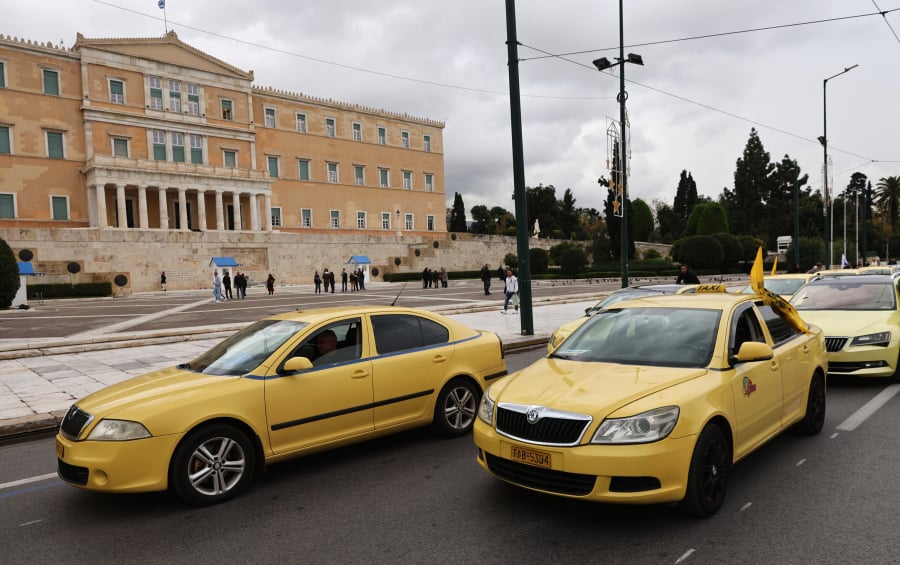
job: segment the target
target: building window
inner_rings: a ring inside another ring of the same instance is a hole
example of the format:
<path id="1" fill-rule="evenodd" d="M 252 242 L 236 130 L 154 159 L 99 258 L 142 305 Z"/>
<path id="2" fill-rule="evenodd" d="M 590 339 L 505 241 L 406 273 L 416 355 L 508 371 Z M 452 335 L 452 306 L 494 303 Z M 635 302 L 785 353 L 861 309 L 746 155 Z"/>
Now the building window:
<path id="1" fill-rule="evenodd" d="M 0 194 L 0 219 L 14 219 L 16 216 L 16 209 L 15 194 Z"/>
<path id="2" fill-rule="evenodd" d="M 0 88 L 5 88 L 6 86 L 5 66 L 5 62 L 4 61 L 0 61 Z"/>
<path id="3" fill-rule="evenodd" d="M 203 164 L 202 136 L 197 134 L 191 134 L 189 137 L 190 142 L 191 160 L 191 164 Z"/>
<path id="4" fill-rule="evenodd" d="M 173 112 L 182 112 L 181 95 L 181 84 L 179 81 L 168 79 L 169 99 L 169 110 Z"/>
<path id="5" fill-rule="evenodd" d="M 413 230 L 414 228 L 414 218 L 413 214 L 409 213 L 408 213 L 406 214 L 405 215 L 405 229 L 409 231 Z"/>
<path id="6" fill-rule="evenodd" d="M 389 188 L 389 169 L 379 168 L 379 186 L 383 188 Z"/>
<path id="7" fill-rule="evenodd" d="M 430 231 L 435 231 L 435 216 L 433 215 L 427 215 L 426 218 L 427 230 Z"/>
<path id="8" fill-rule="evenodd" d="M 113 150 L 113 155 L 117 157 L 129 157 L 129 153 L 128 140 L 123 138 L 112 138 Z"/>
<path id="9" fill-rule="evenodd" d="M 434 190 L 433 178 L 433 174 L 428 174 L 427 172 L 424 176 L 425 180 L 425 191 L 428 192 L 433 192 Z"/>
<path id="10" fill-rule="evenodd" d="M 51 196 L 52 220 L 69 220 L 69 215 L 68 198 L 65 196 Z"/>
<path id="11" fill-rule="evenodd" d="M 386 145 L 386 128 L 384 127 L 378 127 L 377 130 L 378 140 L 378 144 L 385 145 Z"/>
<path id="12" fill-rule="evenodd" d="M 4 126 L 0 125 L 0 154 L 12 154 L 12 143 L 11 128 L 8 126 Z"/>
<path id="13" fill-rule="evenodd" d="M 267 161 L 269 176 L 275 178 L 279 177 L 279 158 L 276 156 L 267 156 Z"/>
<path id="14" fill-rule="evenodd" d="M 153 152 L 154 160 L 163 161 L 167 159 L 166 144 L 166 132 L 162 130 L 152 130 L 153 144 Z"/>
<path id="15" fill-rule="evenodd" d="M 334 184 L 338 183 L 338 164 L 334 163 L 327 163 L 327 172 L 328 182 Z"/>
<path id="16" fill-rule="evenodd" d="M 193 83 L 188 83 L 187 86 L 188 99 L 187 106 L 187 111 L 189 115 L 200 116 L 200 103 L 199 98 L 200 92 L 200 88 L 199 84 Z"/>
<path id="17" fill-rule="evenodd" d="M 296 128 L 298 132 L 305 133 L 307 132 L 307 119 L 306 114 L 300 113 L 296 113 Z"/>
<path id="18" fill-rule="evenodd" d="M 172 152 L 172 158 L 174 162 L 185 162 L 184 133 L 178 132 L 171 132 Z"/>
<path id="19" fill-rule="evenodd" d="M 364 175 L 364 167 L 359 165 L 354 166 L 355 176 L 355 181 L 357 185 L 362 186 L 365 184 Z"/>
<path id="20" fill-rule="evenodd" d="M 312 210 L 307 208 L 303 208 L 305 209 L 301 209 L 301 226 L 305 228 L 312 228 Z"/>
<path id="21" fill-rule="evenodd" d="M 226 99 L 222 99 L 221 102 L 222 117 L 224 120 L 233 121 L 233 105 L 231 100 Z"/>
<path id="22" fill-rule="evenodd" d="M 64 134 L 61 132 L 56 132 L 46 131 L 47 154 L 50 159 L 65 159 L 64 146 Z"/>
<path id="23" fill-rule="evenodd" d="M 268 128 L 275 128 L 276 123 L 275 112 L 275 108 L 266 107 L 264 110 L 264 126 Z"/>
<path id="24" fill-rule="evenodd" d="M 59 72 L 54 70 L 44 69 L 42 70 L 43 84 L 43 90 L 44 94 L 59 96 L 60 94 L 59 79 Z"/>
<path id="25" fill-rule="evenodd" d="M 310 181 L 310 162 L 307 160 L 298 160 L 299 179 L 305 181 Z"/>
<path id="26" fill-rule="evenodd" d="M 353 141 L 362 141 L 362 131 L 360 123 L 352 123 L 353 135 Z"/>
<path id="27" fill-rule="evenodd" d="M 162 81 L 161 77 L 149 76 L 150 94 L 150 109 L 161 111 L 163 108 Z"/>
<path id="28" fill-rule="evenodd" d="M 412 190 L 412 171 L 403 171 L 403 188 L 407 190 Z"/>
<path id="29" fill-rule="evenodd" d="M 358 229 L 366 229 L 367 222 L 366 221 L 367 213 L 363 211 L 357 211 L 357 225 Z"/>
<path id="30" fill-rule="evenodd" d="M 331 137 L 335 137 L 336 133 L 335 119 L 331 118 L 326 118 L 325 123 L 325 130 L 326 136 Z"/>
<path id="31" fill-rule="evenodd" d="M 340 210 L 330 210 L 330 227 L 336 229 L 340 228 Z"/>
<path id="32" fill-rule="evenodd" d="M 391 216 L 390 212 L 381 212 L 381 222 L 383 230 L 391 230 Z"/>
<path id="33" fill-rule="evenodd" d="M 408 148 L 410 147 L 410 143 L 409 132 L 407 131 L 401 131 L 401 144 L 403 148 Z"/>
<path id="34" fill-rule="evenodd" d="M 120 80 L 110 79 L 109 82 L 109 90 L 110 102 L 118 104 L 124 104 L 124 82 Z"/>
<path id="35" fill-rule="evenodd" d="M 223 163 L 225 167 L 230 168 L 237 168 L 237 152 L 233 150 L 223 150 Z"/>
<path id="36" fill-rule="evenodd" d="M 431 136 L 429 135 L 424 135 L 423 138 L 423 147 L 424 151 L 429 152 L 431 151 Z"/>
<path id="37" fill-rule="evenodd" d="M 282 219 L 281 221 L 282 216 L 280 207 L 271 207 L 271 221 L 272 227 L 278 227 L 282 226 Z"/>

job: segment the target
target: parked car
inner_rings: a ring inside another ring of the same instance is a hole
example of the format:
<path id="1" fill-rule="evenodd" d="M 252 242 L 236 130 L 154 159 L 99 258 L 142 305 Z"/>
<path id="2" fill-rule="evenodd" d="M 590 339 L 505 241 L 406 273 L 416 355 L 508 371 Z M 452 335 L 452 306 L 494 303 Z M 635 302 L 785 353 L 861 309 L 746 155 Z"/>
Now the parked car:
<path id="1" fill-rule="evenodd" d="M 724 501 L 732 465 L 795 423 L 804 433 L 815 434 L 822 429 L 825 415 L 827 363 L 823 333 L 817 327 L 798 329 L 755 295 L 701 293 L 689 295 L 662 295 L 625 301 L 595 314 L 543 359 L 493 384 L 484 394 L 473 433 L 479 465 L 497 478 L 528 489 L 565 497 L 615 503 L 679 503 L 684 510 L 703 517 L 716 513 Z"/>
<path id="2" fill-rule="evenodd" d="M 779 295 L 787 300 L 810 280 L 818 275 L 814 273 L 793 273 L 789 274 L 782 274 L 765 276 L 764 281 L 765 288 Z M 756 294 L 751 285 L 748 285 L 741 290 L 744 294 Z"/>
<path id="3" fill-rule="evenodd" d="M 68 483 L 89 490 L 108 492 L 172 491 L 189 502 L 201 505 L 226 501 L 247 486 L 255 472 L 270 463 L 428 424 L 444 436 L 461 436 L 471 430 L 485 385 L 507 373 L 500 339 L 493 333 L 474 330 L 454 320 L 428 311 L 395 307 L 344 307 L 294 312 L 265 318 L 239 331 L 192 361 L 131 379 L 93 393 L 69 408 L 56 439 L 59 476 Z"/>
<path id="4" fill-rule="evenodd" d="M 804 320 L 823 328 L 827 347 L 830 373 L 872 377 L 891 377 L 897 373 L 900 350 L 900 302 L 898 298 L 897 278 L 888 275 L 852 275 L 840 277 L 830 277 L 811 281 L 790 300 Z"/>

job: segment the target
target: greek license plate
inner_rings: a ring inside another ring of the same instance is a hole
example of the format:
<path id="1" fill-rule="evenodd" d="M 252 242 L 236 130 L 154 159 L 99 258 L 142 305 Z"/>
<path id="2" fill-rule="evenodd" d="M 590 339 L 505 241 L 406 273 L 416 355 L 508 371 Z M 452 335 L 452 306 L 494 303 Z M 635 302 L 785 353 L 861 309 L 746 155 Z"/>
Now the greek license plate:
<path id="1" fill-rule="evenodd" d="M 550 453 L 515 446 L 511 446 L 511 458 L 519 462 L 539 467 L 550 468 L 552 465 L 552 458 Z"/>
<path id="2" fill-rule="evenodd" d="M 56 442 L 56 453 L 58 457 L 58 458 L 62 459 L 64 456 L 64 447 L 62 443 L 57 439 Z"/>

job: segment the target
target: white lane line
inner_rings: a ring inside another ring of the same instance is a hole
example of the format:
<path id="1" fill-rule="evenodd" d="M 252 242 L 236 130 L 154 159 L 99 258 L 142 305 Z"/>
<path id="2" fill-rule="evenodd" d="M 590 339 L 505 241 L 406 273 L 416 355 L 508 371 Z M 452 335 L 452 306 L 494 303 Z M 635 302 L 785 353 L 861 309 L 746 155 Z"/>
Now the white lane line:
<path id="1" fill-rule="evenodd" d="M 848 431 L 853 431 L 867 419 L 894 397 L 900 390 L 900 384 L 893 384 L 888 386 L 880 393 L 854 413 L 843 422 L 837 426 L 837 430 Z"/>
<path id="2" fill-rule="evenodd" d="M 739 511 L 740 512 L 742 512 L 748 509 L 752 506 L 752 502 L 747 502 L 749 503 L 744 504 Z"/>
<path id="3" fill-rule="evenodd" d="M 28 522 L 20 524 L 19 526 L 27 526 L 39 523 L 43 521 L 42 519 L 38 519 L 40 520 L 35 520 Z"/>
<path id="4" fill-rule="evenodd" d="M 676 565 L 682 562 L 692 555 L 695 551 L 695 549 L 691 548 L 675 561 Z"/>
<path id="5" fill-rule="evenodd" d="M 150 314 L 133 316 L 132 319 L 79 333 L 69 337 L 75 338 L 94 335 L 99 335 L 120 332 L 126 329 L 152 321 L 177 313 L 194 308 L 203 304 L 213 302 L 215 298 L 207 298 L 197 301 L 188 303 Z"/>
<path id="6" fill-rule="evenodd" d="M 42 475 L 5 483 L 0 483 L 0 490 L 2 490 L 28 484 L 42 481 L 57 477 L 57 473 L 51 473 Z"/>
<path id="7" fill-rule="evenodd" d="M 840 434 L 836 432 L 832 434 L 829 439 L 833 439 L 837 438 Z"/>
<path id="8" fill-rule="evenodd" d="M 802 466 L 806 461 L 805 457 L 804 459 L 799 460 L 796 464 L 796 467 Z"/>

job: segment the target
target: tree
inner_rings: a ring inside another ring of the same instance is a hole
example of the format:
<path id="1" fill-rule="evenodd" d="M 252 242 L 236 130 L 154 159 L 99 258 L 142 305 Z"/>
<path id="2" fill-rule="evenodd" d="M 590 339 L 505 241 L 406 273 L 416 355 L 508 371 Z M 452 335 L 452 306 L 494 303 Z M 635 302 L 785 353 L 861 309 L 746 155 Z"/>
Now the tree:
<path id="1" fill-rule="evenodd" d="M 772 193 L 770 185 L 775 167 L 770 161 L 770 156 L 765 150 L 754 127 L 752 128 L 742 156 L 737 160 L 734 176 L 734 192 L 724 189 L 722 202 L 727 211 L 732 233 L 739 235 L 754 235 L 760 232 L 759 220 L 764 216 L 766 197 Z"/>
<path id="2" fill-rule="evenodd" d="M 876 185 L 876 202 L 882 213 L 888 221 L 892 231 L 896 230 L 898 219 L 898 215 L 900 215 L 900 176 L 882 177 Z"/>
<path id="3" fill-rule="evenodd" d="M 738 272 L 738 268 L 742 255 L 742 248 L 740 243 L 736 237 L 729 233 L 715 233 L 711 235 L 721 244 L 723 251 L 723 259 L 721 265 L 721 269 L 723 273 L 733 273 Z"/>
<path id="4" fill-rule="evenodd" d="M 632 204 L 631 209 L 631 220 L 633 224 L 633 230 L 635 241 L 648 241 L 654 228 L 654 224 L 652 212 L 647 203 L 640 199 L 635 199 Z"/>
<path id="5" fill-rule="evenodd" d="M 8 244 L 4 239 L 0 238 L 0 309 L 4 309 L 10 307 L 20 287 L 20 278 L 18 272 L 18 265 L 14 253 Z"/>
<path id="6" fill-rule="evenodd" d="M 465 208 L 462 197 L 458 192 L 455 191 L 453 204 L 448 222 L 448 229 L 452 232 L 467 232 Z"/>
<path id="7" fill-rule="evenodd" d="M 478 234 L 494 234 L 496 231 L 496 221 L 487 206 L 481 205 L 476 205 L 471 210 L 471 214 L 473 221 L 471 232 Z"/>
<path id="8" fill-rule="evenodd" d="M 586 233 L 584 228 L 579 220 L 579 216 L 578 211 L 575 206 L 576 201 L 571 190 L 567 188 L 564 193 L 563 198 L 559 205 L 559 221 L 560 231 L 565 238 L 581 240 L 585 239 Z"/>
<path id="9" fill-rule="evenodd" d="M 696 184 L 689 172 L 682 170 L 672 208 L 674 216 L 671 219 L 671 223 L 670 228 L 673 239 L 678 239 L 685 235 L 684 230 L 688 219 L 693 209 L 700 201 L 698 195 Z"/>
<path id="10" fill-rule="evenodd" d="M 577 246 L 565 250 L 560 259 L 560 268 L 562 273 L 573 278 L 578 274 L 582 272 L 587 264 L 587 257 L 582 246 Z"/>
<path id="11" fill-rule="evenodd" d="M 793 220 L 794 216 L 793 195 L 796 183 L 798 191 L 808 182 L 808 174 L 801 175 L 799 165 L 786 154 L 781 162 L 776 164 L 774 173 L 768 186 L 769 192 L 764 195 L 765 203 L 765 211 L 761 219 L 762 228 L 756 232 L 764 236 L 768 249 L 776 249 L 778 236 L 789 235 L 793 236 Z"/>
<path id="12" fill-rule="evenodd" d="M 541 248 L 529 248 L 530 269 L 532 274 L 545 274 L 548 272 L 549 260 L 547 251 Z"/>
<path id="13" fill-rule="evenodd" d="M 659 200 L 654 200 L 653 203 L 656 213 L 655 215 L 658 227 L 659 234 L 661 242 L 670 243 L 676 240 L 676 227 L 678 224 L 678 220 L 675 216 L 674 209 L 670 206 Z"/>
<path id="14" fill-rule="evenodd" d="M 526 188 L 526 205 L 528 213 L 528 230 L 531 234 L 535 220 L 539 221 L 541 233 L 550 234 L 560 229 L 560 224 L 559 219 L 560 213 L 559 204 L 556 197 L 555 188 L 551 185 L 546 186 L 540 185 L 538 187 Z M 568 233 L 563 235 L 568 238 Z"/>
<path id="15" fill-rule="evenodd" d="M 683 239 L 678 249 L 678 261 L 683 264 L 686 264 L 696 269 L 719 269 L 722 263 L 724 255 L 724 251 L 721 245 L 717 239 L 709 235 L 698 235 Z"/>
<path id="16" fill-rule="evenodd" d="M 709 235 L 726 232 L 729 232 L 729 227 L 727 215 L 725 209 L 718 203 L 712 202 L 696 206 L 695 210 L 701 210 L 697 223 L 695 233 L 698 235 Z"/>

